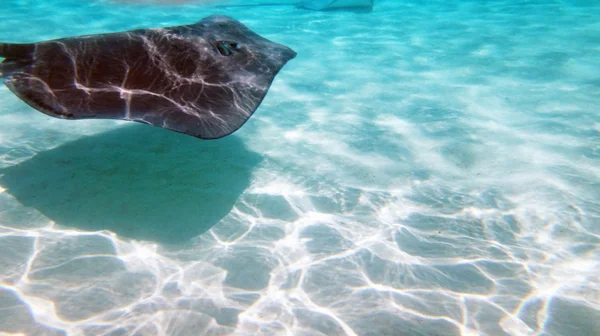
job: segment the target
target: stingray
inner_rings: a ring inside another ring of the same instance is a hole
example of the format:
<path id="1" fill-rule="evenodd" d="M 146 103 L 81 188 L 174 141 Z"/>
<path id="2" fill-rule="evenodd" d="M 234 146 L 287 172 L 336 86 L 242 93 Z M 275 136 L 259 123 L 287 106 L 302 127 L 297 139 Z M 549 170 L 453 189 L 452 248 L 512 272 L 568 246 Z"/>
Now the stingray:
<path id="1" fill-rule="evenodd" d="M 27 44 L 0 43 L 0 57 L 5 58 L 0 65 L 0 78 L 14 94 L 34 109 L 53 117 L 65 119 L 115 119 L 143 123 L 190 135 L 202 139 L 217 139 L 235 132 L 251 117 L 265 97 L 275 77 L 286 63 L 297 55 L 292 49 L 264 38 L 237 21 L 226 16 L 214 15 L 205 18 L 195 24 L 72 37 Z"/>

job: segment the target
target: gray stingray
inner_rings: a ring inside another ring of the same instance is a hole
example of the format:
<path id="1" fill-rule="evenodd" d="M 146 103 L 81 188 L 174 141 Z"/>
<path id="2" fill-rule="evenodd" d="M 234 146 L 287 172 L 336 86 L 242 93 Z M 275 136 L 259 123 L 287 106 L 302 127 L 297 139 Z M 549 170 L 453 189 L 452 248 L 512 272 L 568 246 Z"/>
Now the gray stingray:
<path id="1" fill-rule="evenodd" d="M 6 58 L 0 65 L 0 76 L 11 91 L 30 106 L 50 116 L 67 119 L 120 119 L 149 124 L 204 139 L 215 139 L 234 133 L 250 118 L 262 101 L 275 77 L 284 65 L 296 56 L 295 52 L 286 46 L 267 40 L 232 18 L 214 15 L 203 19 L 195 24 L 57 39 L 29 44 L 14 44 L 0 43 L 0 57 Z"/>

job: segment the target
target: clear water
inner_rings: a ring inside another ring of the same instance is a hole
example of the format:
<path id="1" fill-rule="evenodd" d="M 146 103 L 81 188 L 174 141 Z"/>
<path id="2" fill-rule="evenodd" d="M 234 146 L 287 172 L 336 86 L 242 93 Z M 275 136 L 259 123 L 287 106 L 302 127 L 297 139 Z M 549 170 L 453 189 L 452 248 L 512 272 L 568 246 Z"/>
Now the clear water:
<path id="1" fill-rule="evenodd" d="M 191 23 L 214 13 L 230 15 L 265 37 L 293 48 L 299 55 L 280 72 L 259 110 L 235 135 L 216 141 L 204 141 L 149 126 L 113 121 L 66 121 L 50 118 L 28 107 L 2 86 L 0 97 L 0 332 L 38 335 L 600 335 L 600 3 L 593 1 L 441 1 L 377 0 L 372 13 L 307 11 L 288 6 L 217 8 L 199 5 L 143 6 L 92 0 L 2 1 L 0 5 L 0 41 L 29 42 L 68 36 Z"/>

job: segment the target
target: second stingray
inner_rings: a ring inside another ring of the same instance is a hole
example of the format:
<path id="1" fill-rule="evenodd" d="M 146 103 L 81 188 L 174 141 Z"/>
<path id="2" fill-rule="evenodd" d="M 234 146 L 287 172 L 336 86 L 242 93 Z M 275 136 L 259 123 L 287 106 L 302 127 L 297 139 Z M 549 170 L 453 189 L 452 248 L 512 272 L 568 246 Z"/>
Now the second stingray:
<path id="1" fill-rule="evenodd" d="M 74 37 L 29 44 L 14 44 L 0 43 L 0 57 L 6 58 L 0 65 L 0 76 L 11 91 L 30 106 L 50 116 L 68 119 L 118 119 L 145 123 L 204 139 L 217 139 L 235 132 L 251 117 L 266 95 L 275 77 L 284 65 L 296 56 L 296 52 L 285 46 L 265 39 L 234 19 L 224 16 L 210 16 L 194 24 L 153 29 L 144 29 L 115 33 Z"/>

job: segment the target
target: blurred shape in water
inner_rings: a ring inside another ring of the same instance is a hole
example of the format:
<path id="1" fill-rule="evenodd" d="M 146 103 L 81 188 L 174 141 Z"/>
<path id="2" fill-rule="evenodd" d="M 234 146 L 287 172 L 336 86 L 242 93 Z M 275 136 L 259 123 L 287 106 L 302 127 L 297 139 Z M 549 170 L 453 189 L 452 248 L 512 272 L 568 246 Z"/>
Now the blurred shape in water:
<path id="1" fill-rule="evenodd" d="M 374 4 L 374 0 L 114 0 L 117 1 L 131 3 L 161 5 L 198 4 L 202 4 L 220 6 L 241 6 L 282 5 L 296 5 L 301 8 L 321 11 L 347 9 L 371 9 Z"/>

